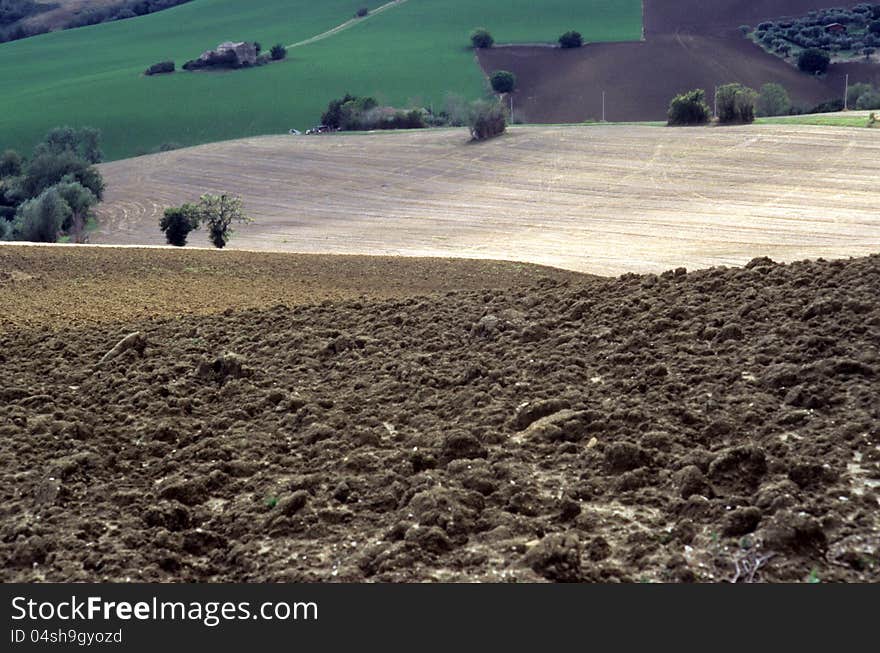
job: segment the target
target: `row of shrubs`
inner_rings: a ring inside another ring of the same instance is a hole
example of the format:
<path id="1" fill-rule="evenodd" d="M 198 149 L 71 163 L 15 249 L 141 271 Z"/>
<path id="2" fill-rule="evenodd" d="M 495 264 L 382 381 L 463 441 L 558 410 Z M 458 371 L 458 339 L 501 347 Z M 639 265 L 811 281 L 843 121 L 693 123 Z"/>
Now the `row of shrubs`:
<path id="1" fill-rule="evenodd" d="M 494 46 L 495 40 L 491 33 L 486 28 L 478 28 L 472 32 L 470 37 L 473 48 L 478 49 L 487 49 Z M 564 49 L 581 48 L 584 42 L 582 35 L 576 31 L 572 30 L 566 32 L 559 37 L 558 41 L 559 47 Z"/>
<path id="2" fill-rule="evenodd" d="M 838 98 L 807 108 L 794 106 L 785 88 L 778 84 L 772 83 L 763 85 L 759 92 L 735 82 L 717 88 L 718 123 L 723 124 L 746 124 L 754 121 L 755 117 L 792 115 L 836 112 L 844 109 L 844 100 Z M 668 113 L 668 125 L 697 125 L 710 123 L 712 112 L 706 100 L 706 92 L 700 88 L 676 96 L 671 102 Z M 880 90 L 868 83 L 858 83 L 849 87 L 847 95 L 847 105 L 851 108 L 866 110 L 880 109 Z"/>
<path id="3" fill-rule="evenodd" d="M 211 68 L 234 69 L 252 67 L 247 63 L 241 64 L 233 52 L 228 52 L 222 55 L 215 53 L 206 61 L 198 59 L 188 61 L 181 67 L 188 71 Z M 262 66 L 272 62 L 285 59 L 287 55 L 287 48 L 280 44 L 274 45 L 268 53 L 263 53 L 261 43 L 253 42 L 258 54 L 255 66 Z M 151 76 L 161 74 L 169 74 L 175 72 L 176 68 L 175 62 L 170 60 L 153 64 L 144 71 L 145 76 Z"/>
<path id="4" fill-rule="evenodd" d="M 19 240 L 39 242 L 56 242 L 59 236 L 66 235 L 79 239 L 85 232 L 85 226 L 93 216 L 92 210 L 103 198 L 104 182 L 95 164 L 101 161 L 100 134 L 96 129 L 63 127 L 52 130 L 35 149 L 30 159 L 26 159 L 17 152 L 9 149 L 0 156 L 0 240 Z"/>
<path id="5" fill-rule="evenodd" d="M 347 94 L 343 97 L 332 100 L 321 117 L 322 124 L 330 130 L 349 131 L 412 129 L 448 126 L 452 127 L 469 126 L 474 140 L 482 140 L 505 133 L 509 117 L 501 102 L 495 99 L 468 103 L 461 97 L 449 94 L 442 110 L 435 112 L 430 108 L 418 107 L 404 110 L 380 105 L 375 98 Z"/>

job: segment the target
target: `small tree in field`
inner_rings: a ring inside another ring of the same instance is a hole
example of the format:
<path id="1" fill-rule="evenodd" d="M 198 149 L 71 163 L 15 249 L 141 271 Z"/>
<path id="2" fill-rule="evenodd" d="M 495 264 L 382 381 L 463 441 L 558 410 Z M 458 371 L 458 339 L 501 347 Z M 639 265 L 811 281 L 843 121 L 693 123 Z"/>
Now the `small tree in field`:
<path id="1" fill-rule="evenodd" d="M 492 88 L 496 93 L 503 94 L 513 92 L 516 86 L 517 79 L 513 72 L 501 70 L 493 73 L 490 77 L 490 81 Z"/>
<path id="2" fill-rule="evenodd" d="M 231 228 L 232 223 L 248 223 L 253 220 L 244 214 L 242 201 L 240 197 L 223 194 L 218 196 L 207 194 L 201 197 L 197 209 L 199 223 L 207 225 L 210 241 L 218 248 L 223 248 L 234 233 Z"/>
<path id="3" fill-rule="evenodd" d="M 582 47 L 583 43 L 582 35 L 576 31 L 568 31 L 559 37 L 558 41 L 561 48 L 568 49 Z"/>
<path id="4" fill-rule="evenodd" d="M 677 126 L 686 125 L 696 125 L 709 123 L 710 111 L 705 99 L 705 91 L 702 89 L 696 89 L 676 96 L 671 102 L 668 113 L 668 125 L 673 125 Z"/>
<path id="5" fill-rule="evenodd" d="M 484 28 L 480 28 L 473 31 L 470 38 L 472 45 L 475 49 L 484 49 L 491 48 L 494 44 L 494 39 L 490 33 Z"/>
<path id="6" fill-rule="evenodd" d="M 504 106 L 499 102 L 478 101 L 473 104 L 471 109 L 470 124 L 472 139 L 476 141 L 486 140 L 501 135 L 506 131 L 507 123 L 507 115 Z"/>
<path id="7" fill-rule="evenodd" d="M 790 96 L 784 87 L 775 83 L 766 83 L 761 88 L 756 103 L 756 114 L 759 116 L 775 116 L 788 115 L 792 107 Z"/>
<path id="8" fill-rule="evenodd" d="M 755 116 L 755 106 L 757 94 L 754 90 L 738 83 L 734 83 L 720 86 L 717 91 L 718 111 L 719 122 L 723 124 L 746 124 L 754 122 Z"/>
<path id="9" fill-rule="evenodd" d="M 180 207 L 169 208 L 164 211 L 164 215 L 160 221 L 160 228 L 165 234 L 168 244 L 179 247 L 182 247 L 186 245 L 189 233 L 199 227 L 199 216 L 198 207 L 190 204 L 185 204 Z"/>
<path id="10" fill-rule="evenodd" d="M 282 44 L 277 44 L 271 47 L 270 54 L 271 58 L 275 61 L 279 61 L 285 59 L 287 55 L 287 50 Z"/>
<path id="11" fill-rule="evenodd" d="M 830 55 L 821 49 L 815 48 L 810 48 L 802 51 L 798 57 L 798 68 L 803 72 L 818 75 L 826 72 L 830 64 Z"/>

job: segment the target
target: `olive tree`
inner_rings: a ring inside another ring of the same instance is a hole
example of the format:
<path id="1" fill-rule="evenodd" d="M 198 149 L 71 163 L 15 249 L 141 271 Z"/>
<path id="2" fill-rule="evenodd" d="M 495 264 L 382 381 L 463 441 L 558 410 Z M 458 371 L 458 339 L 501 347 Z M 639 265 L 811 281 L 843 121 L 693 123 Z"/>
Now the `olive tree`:
<path id="1" fill-rule="evenodd" d="M 223 248 L 234 233 L 231 227 L 233 223 L 249 223 L 253 220 L 244 214 L 242 201 L 240 197 L 226 194 L 216 195 L 206 194 L 201 197 L 197 209 L 198 222 L 207 226 L 211 242 L 218 248 Z"/>

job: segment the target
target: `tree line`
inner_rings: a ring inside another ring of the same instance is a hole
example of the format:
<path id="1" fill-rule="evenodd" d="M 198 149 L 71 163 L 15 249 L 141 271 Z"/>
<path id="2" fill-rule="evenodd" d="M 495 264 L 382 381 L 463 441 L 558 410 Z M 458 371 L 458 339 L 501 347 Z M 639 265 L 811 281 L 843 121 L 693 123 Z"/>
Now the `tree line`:
<path id="1" fill-rule="evenodd" d="M 93 214 L 93 208 L 102 200 L 105 186 L 102 176 L 95 165 L 104 158 L 100 146 L 100 132 L 92 128 L 59 127 L 50 131 L 42 142 L 36 145 L 30 159 L 13 150 L 6 150 L 0 157 L 0 240 L 17 240 L 37 242 L 57 242 L 61 237 L 80 242 L 86 238 L 86 227 Z"/>

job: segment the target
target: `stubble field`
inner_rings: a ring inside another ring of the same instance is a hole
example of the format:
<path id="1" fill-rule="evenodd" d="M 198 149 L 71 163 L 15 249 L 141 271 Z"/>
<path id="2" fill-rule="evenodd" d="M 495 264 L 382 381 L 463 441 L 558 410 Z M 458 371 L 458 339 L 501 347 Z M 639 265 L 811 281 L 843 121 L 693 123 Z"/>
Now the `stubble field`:
<path id="1" fill-rule="evenodd" d="M 196 200 L 204 191 L 241 194 L 254 223 L 239 229 L 231 244 L 233 248 L 272 251 L 510 259 L 593 273 L 658 272 L 681 265 L 691 268 L 744 263 L 758 254 L 785 261 L 822 256 L 830 258 L 875 252 L 880 218 L 875 210 L 880 164 L 880 134 L 872 130 L 778 124 L 730 128 L 667 129 L 641 126 L 518 127 L 502 138 L 486 144 L 469 144 L 464 130 L 314 137 L 269 137 L 221 143 L 102 165 L 109 190 L 92 243 L 158 245 L 164 242 L 157 224 L 164 207 Z M 190 243 L 206 246 L 206 235 L 196 232 Z"/>

